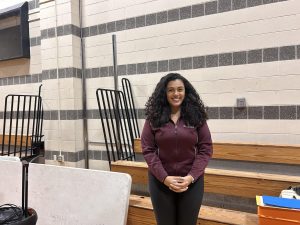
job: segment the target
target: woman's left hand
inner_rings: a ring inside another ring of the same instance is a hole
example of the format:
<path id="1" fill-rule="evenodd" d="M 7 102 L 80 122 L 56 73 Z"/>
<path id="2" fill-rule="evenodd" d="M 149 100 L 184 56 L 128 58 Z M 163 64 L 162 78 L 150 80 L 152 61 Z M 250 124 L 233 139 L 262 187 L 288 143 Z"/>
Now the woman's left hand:
<path id="1" fill-rule="evenodd" d="M 193 179 L 194 178 L 190 175 L 188 175 L 184 177 L 180 177 L 176 179 L 176 182 L 170 184 L 170 189 L 178 193 L 183 192 L 187 190 L 189 185 L 192 183 Z"/>

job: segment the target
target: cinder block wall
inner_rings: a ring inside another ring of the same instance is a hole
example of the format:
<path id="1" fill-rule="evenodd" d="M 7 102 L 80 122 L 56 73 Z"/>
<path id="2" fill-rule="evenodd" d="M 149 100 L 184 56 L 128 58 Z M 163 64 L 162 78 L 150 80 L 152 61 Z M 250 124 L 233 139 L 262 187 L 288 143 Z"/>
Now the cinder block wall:
<path id="1" fill-rule="evenodd" d="M 117 41 L 119 79 L 126 76 L 133 86 L 134 98 L 138 110 L 140 130 L 144 122 L 144 105 L 159 79 L 168 72 L 178 71 L 191 81 L 208 107 L 210 128 L 215 142 L 299 145 L 300 129 L 300 88 L 299 63 L 300 53 L 299 24 L 300 2 L 296 0 L 220 0 L 216 1 L 197 0 L 187 1 L 175 0 L 171 1 L 163 0 L 132 0 L 120 1 L 82 0 L 85 66 L 84 73 L 87 79 L 88 135 L 91 168 L 107 168 L 104 140 L 100 125 L 95 92 L 97 88 L 113 88 L 112 65 L 112 35 L 116 33 Z M 4 96 L 8 93 L 37 93 L 39 84 L 43 84 L 42 94 L 46 113 L 44 130 L 47 154 L 47 163 L 55 163 L 52 156 L 62 150 L 66 160 L 65 165 L 80 167 L 84 167 L 81 73 L 82 75 L 80 42 L 79 1 L 61 0 L 30 1 L 30 24 L 31 56 L 30 60 L 13 60 L 0 63 L 0 112 L 3 107 Z M 241 110 L 236 107 L 236 98 L 245 98 L 247 107 Z"/>

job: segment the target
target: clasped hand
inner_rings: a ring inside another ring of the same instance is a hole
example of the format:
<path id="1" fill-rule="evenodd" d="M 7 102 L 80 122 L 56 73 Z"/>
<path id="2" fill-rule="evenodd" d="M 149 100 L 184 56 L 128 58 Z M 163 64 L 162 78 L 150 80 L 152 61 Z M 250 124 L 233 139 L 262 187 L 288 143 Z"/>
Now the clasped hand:
<path id="1" fill-rule="evenodd" d="M 164 181 L 164 184 L 171 190 L 175 192 L 179 193 L 183 192 L 187 190 L 189 185 L 190 185 L 193 179 L 191 176 L 192 175 L 188 175 L 184 177 L 176 176 L 167 176 Z"/>

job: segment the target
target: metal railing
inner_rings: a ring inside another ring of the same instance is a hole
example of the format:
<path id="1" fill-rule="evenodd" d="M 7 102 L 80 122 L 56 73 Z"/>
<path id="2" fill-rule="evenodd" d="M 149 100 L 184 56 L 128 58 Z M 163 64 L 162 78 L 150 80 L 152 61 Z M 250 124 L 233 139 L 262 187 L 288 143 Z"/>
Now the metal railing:
<path id="1" fill-rule="evenodd" d="M 133 150 L 133 137 L 132 125 L 130 119 L 130 115 L 126 99 L 123 93 L 124 92 L 107 89 L 103 89 L 99 88 L 96 91 L 98 105 L 101 122 L 105 143 L 109 165 L 111 164 L 111 161 L 122 160 L 135 160 L 135 154 Z"/>
<path id="2" fill-rule="evenodd" d="M 42 138 L 43 117 L 42 100 L 39 88 L 39 95 L 7 95 L 5 99 L 5 103 L 3 119 L 3 125 L 1 149 L 0 155 L 17 156 L 23 159 L 34 157 L 40 154 L 40 151 L 43 145 Z"/>
<path id="3" fill-rule="evenodd" d="M 137 118 L 136 109 L 134 104 L 132 90 L 130 82 L 127 78 L 122 78 L 121 83 L 122 81 L 122 87 L 126 102 L 128 106 L 129 114 L 130 114 L 128 119 L 131 124 L 133 128 L 134 134 L 134 138 L 139 138 L 140 136 L 140 135 Z"/>

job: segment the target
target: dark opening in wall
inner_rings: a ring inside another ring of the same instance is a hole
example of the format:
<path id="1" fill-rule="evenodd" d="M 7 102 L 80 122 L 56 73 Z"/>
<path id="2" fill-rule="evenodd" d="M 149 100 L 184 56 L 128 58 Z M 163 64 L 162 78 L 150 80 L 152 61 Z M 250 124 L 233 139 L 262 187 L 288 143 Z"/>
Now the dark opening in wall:
<path id="1" fill-rule="evenodd" d="M 24 2 L 17 5 L 12 6 L 8 8 L 2 9 L 0 11 L 0 61 L 21 58 L 29 58 L 30 56 L 29 28 L 28 17 L 28 2 Z"/>

